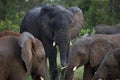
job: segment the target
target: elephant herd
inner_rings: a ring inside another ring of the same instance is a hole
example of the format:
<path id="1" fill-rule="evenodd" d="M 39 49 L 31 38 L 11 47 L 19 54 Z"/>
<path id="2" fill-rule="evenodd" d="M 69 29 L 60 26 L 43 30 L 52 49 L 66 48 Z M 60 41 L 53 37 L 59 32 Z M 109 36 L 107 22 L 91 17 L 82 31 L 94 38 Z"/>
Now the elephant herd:
<path id="1" fill-rule="evenodd" d="M 84 67 L 83 80 L 109 80 L 120 79 L 120 73 L 119 75 L 120 69 L 120 37 L 119 28 L 115 29 L 111 28 L 103 29 L 107 26 L 105 25 L 99 25 L 103 27 L 95 28 L 96 32 L 96 34 L 84 37 L 82 37 L 74 42 L 72 46 L 70 46 L 70 41 L 78 36 L 79 33 L 83 26 L 84 18 L 83 14 L 81 9 L 77 7 L 73 7 L 65 8 L 63 6 L 57 5 L 43 5 L 34 8 L 28 11 L 23 19 L 20 26 L 20 33 L 9 31 L 4 31 L 0 32 L 0 80 L 25 80 L 26 78 L 26 73 L 30 75 L 31 75 L 32 79 L 35 80 L 46 80 L 47 75 L 47 71 L 50 75 L 50 80 L 59 80 L 58 70 L 57 65 L 57 50 L 61 51 L 60 52 L 60 60 L 62 68 L 61 69 L 61 76 L 60 80 L 73 80 L 75 70 L 84 65 Z M 47 66 L 47 59 L 48 57 L 49 65 L 49 71 L 48 72 Z M 104 30 L 104 34 L 99 32 Z M 97 31 L 98 31 L 99 34 L 97 34 Z M 115 33 L 117 34 L 112 34 Z"/>
<path id="2" fill-rule="evenodd" d="M 68 65 L 66 73 L 65 80 L 71 80 L 73 79 L 74 71 L 81 66 L 84 65 L 84 67 L 83 80 L 112 80 L 120 78 L 120 74 L 119 73 L 120 69 L 120 65 L 118 60 L 117 59 L 117 58 L 119 59 L 120 58 L 119 56 L 115 56 L 118 57 L 116 58 L 111 54 L 116 53 L 116 55 L 119 55 L 120 53 L 120 49 L 117 51 L 113 49 L 120 48 L 120 42 L 119 44 L 120 39 L 120 35 L 119 33 L 117 34 L 113 34 L 109 35 L 103 34 L 98 34 L 91 36 L 81 38 L 74 43 L 70 50 L 70 56 Z M 106 56 L 105 58 L 103 57 Z"/>

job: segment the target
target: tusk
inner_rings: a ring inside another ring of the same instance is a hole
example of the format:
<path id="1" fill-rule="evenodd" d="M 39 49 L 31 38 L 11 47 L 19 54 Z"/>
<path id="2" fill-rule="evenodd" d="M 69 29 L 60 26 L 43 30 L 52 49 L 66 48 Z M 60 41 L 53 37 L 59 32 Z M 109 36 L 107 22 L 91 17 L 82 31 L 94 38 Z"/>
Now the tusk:
<path id="1" fill-rule="evenodd" d="M 74 72 L 77 68 L 77 67 L 76 65 L 73 69 Z"/>
<path id="2" fill-rule="evenodd" d="M 72 46 L 72 42 L 70 40 L 70 46 Z"/>
<path id="3" fill-rule="evenodd" d="M 104 80 L 102 79 L 97 79 L 100 80 Z"/>
<path id="4" fill-rule="evenodd" d="M 44 80 L 44 78 L 42 77 L 40 77 L 40 80 Z"/>
<path id="5" fill-rule="evenodd" d="M 56 44 L 54 40 L 53 45 L 54 47 Z"/>
<path id="6" fill-rule="evenodd" d="M 68 67 L 69 66 L 65 66 L 61 68 L 62 70 Z"/>

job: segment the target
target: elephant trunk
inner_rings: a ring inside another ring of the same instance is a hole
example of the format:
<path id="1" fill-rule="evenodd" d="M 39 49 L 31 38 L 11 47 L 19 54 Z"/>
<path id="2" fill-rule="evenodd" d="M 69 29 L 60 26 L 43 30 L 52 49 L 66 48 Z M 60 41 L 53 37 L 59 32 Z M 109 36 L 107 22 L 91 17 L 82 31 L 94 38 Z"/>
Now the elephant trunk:
<path id="1" fill-rule="evenodd" d="M 64 80 L 72 80 L 74 75 L 74 70 L 73 72 L 74 66 L 68 66 L 66 71 L 65 78 Z"/>
<path id="2" fill-rule="evenodd" d="M 68 55 L 69 51 L 69 42 L 67 42 L 59 45 L 60 53 L 60 59 L 62 67 L 68 66 L 67 65 L 68 61 L 68 57 L 69 53 Z M 62 47 L 62 45 L 63 45 L 63 46 Z"/>
<path id="3" fill-rule="evenodd" d="M 69 32 L 66 30 L 61 30 L 63 31 L 58 31 L 56 35 L 55 33 L 55 41 L 57 44 L 59 48 L 60 52 L 60 59 L 62 67 L 63 67 L 67 66 L 68 60 L 68 54 L 69 56 L 68 52 L 69 54 L 69 49 L 70 39 Z"/>

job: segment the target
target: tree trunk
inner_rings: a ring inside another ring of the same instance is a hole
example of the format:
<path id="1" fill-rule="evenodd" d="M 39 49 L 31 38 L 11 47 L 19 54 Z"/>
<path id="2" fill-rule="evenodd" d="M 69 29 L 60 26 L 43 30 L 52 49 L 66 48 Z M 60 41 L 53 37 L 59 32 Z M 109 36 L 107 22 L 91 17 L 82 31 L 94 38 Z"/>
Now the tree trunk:
<path id="1" fill-rule="evenodd" d="M 6 12 L 7 14 L 6 9 L 6 4 L 7 4 L 6 0 L 1 0 L 2 4 L 0 11 L 1 9 L 0 13 L 1 12 L 0 20 L 5 20 Z"/>

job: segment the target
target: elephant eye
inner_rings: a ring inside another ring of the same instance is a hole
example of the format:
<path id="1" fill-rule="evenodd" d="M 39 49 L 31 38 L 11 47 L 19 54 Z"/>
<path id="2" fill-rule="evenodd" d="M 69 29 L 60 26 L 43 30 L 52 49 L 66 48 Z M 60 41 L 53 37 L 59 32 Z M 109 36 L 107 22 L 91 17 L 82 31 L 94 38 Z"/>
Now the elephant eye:
<path id="1" fill-rule="evenodd" d="M 44 60 L 44 56 L 43 57 L 42 55 L 41 60 Z"/>
<path id="2" fill-rule="evenodd" d="M 38 62 L 40 63 L 45 59 L 44 56 L 40 56 L 42 57 L 38 57 Z"/>

